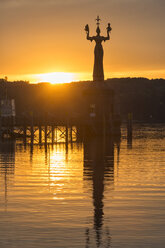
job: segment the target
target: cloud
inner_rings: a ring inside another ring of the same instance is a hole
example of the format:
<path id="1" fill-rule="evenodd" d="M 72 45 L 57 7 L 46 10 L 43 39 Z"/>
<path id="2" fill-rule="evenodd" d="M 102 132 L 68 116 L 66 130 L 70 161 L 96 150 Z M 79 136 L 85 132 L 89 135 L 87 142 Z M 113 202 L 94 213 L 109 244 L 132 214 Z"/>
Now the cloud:
<path id="1" fill-rule="evenodd" d="M 165 9 L 165 0 L 101 0 L 103 1 L 97 0 L 47 0 L 0 0 L 0 6 L 1 10 L 5 8 L 6 9 L 13 9 L 34 8 L 51 8 L 56 6 L 73 7 L 80 8 L 80 10 L 82 6 L 86 7 L 87 9 L 91 9 L 95 10 L 98 9 L 98 11 L 103 8 L 111 8 L 111 10 L 114 8 L 120 9 L 121 8 L 127 8 L 134 7 L 134 8 L 138 7 L 143 9 L 143 6 L 148 6 L 149 9 L 154 9 L 155 5 L 156 7 L 162 9 L 160 10 Z"/>
<path id="2" fill-rule="evenodd" d="M 97 2 L 97 0 L 67 0 L 63 1 L 59 0 L 1 0 L 0 5 L 3 7 L 13 8 L 14 7 L 31 6 L 40 6 L 47 5 L 45 6 L 58 5 L 71 5 L 76 4 L 76 5 L 80 4 L 84 4 L 92 2 Z"/>

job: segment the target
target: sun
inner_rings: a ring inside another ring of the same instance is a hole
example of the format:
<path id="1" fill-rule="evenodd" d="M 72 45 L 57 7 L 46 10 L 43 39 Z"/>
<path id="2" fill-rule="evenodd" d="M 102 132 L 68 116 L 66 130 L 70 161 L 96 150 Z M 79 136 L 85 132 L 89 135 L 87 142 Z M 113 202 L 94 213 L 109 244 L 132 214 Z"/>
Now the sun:
<path id="1" fill-rule="evenodd" d="M 74 75 L 73 73 L 59 72 L 54 72 L 52 73 L 37 74 L 36 76 L 36 80 L 39 82 L 48 82 L 53 84 L 64 83 L 69 83 L 75 80 Z"/>

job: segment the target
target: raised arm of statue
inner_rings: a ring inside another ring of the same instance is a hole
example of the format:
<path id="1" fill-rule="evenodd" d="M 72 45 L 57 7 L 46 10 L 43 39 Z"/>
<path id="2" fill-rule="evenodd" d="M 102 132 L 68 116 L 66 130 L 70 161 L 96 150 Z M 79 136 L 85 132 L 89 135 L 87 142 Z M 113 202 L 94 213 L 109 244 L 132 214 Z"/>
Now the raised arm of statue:
<path id="1" fill-rule="evenodd" d="M 94 38 L 89 36 L 89 28 L 88 23 L 85 27 L 85 29 L 87 36 L 87 40 L 93 41 Z"/>

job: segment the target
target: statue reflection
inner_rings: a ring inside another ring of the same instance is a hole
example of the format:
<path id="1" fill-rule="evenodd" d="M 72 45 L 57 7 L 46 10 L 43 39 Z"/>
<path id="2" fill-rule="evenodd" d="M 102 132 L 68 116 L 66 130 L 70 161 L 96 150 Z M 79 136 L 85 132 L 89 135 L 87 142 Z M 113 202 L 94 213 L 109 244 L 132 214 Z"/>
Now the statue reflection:
<path id="1" fill-rule="evenodd" d="M 94 218 L 94 224 L 93 228 L 95 233 L 96 239 L 96 243 L 97 247 L 102 247 L 103 243 L 107 245 L 104 247 L 110 247 L 110 235 L 109 228 L 104 226 L 103 221 L 104 223 L 104 201 L 103 203 L 104 198 L 105 186 L 107 183 L 113 185 L 114 183 L 114 145 L 111 139 L 105 140 L 101 137 L 97 137 L 84 142 L 84 179 L 92 181 L 93 193 Z M 90 248 L 90 231 L 88 228 L 86 231 L 86 248 Z"/>
<path id="2" fill-rule="evenodd" d="M 7 207 L 7 198 L 8 186 L 10 182 L 9 180 L 11 180 L 11 176 L 14 175 L 15 167 L 15 142 L 9 141 L 11 142 L 1 142 L 0 145 L 0 174 L 3 179 L 4 179 L 3 188 L 4 186 L 5 200 L 5 207 Z"/>

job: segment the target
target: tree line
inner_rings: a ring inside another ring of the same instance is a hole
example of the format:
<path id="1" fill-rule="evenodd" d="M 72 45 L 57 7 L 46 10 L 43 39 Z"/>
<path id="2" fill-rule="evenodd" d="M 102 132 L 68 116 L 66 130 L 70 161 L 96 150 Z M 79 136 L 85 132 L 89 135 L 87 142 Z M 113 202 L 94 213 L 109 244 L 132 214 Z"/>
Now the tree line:
<path id="1" fill-rule="evenodd" d="M 17 81 L 11 82 L 4 79 L 0 79 L 0 98 L 2 99 L 6 97 L 15 99 L 16 107 L 16 113 L 18 116 L 32 112 L 37 115 L 45 113 L 49 113 L 59 118 L 67 116 L 70 118 L 77 117 L 83 114 L 85 103 L 84 90 L 94 85 L 94 82 L 89 81 L 81 82 L 75 82 L 67 84 L 61 84 L 53 85 L 49 83 L 30 84 L 29 82 L 23 81 Z M 115 94 L 115 108 L 120 112 L 122 120 L 126 119 L 128 113 L 133 113 L 134 120 L 138 121 L 165 122 L 165 79 L 157 79 L 151 80 L 144 78 L 114 78 L 112 79 L 107 79 L 105 83 L 107 87 L 113 90 Z"/>

